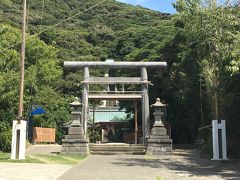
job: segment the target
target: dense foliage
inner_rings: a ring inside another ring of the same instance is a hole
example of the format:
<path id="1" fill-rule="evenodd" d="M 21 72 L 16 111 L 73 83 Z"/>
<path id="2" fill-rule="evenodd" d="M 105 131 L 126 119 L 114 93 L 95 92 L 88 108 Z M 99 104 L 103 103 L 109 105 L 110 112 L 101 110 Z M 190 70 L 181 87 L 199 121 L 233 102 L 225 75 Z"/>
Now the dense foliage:
<path id="1" fill-rule="evenodd" d="M 180 32 L 185 38 L 184 45 L 187 50 L 181 50 L 184 59 L 192 59 L 191 61 L 192 67 L 197 67 L 195 72 L 198 72 L 198 79 L 201 81 L 200 87 L 200 98 L 201 102 L 198 108 L 201 112 L 201 121 L 198 122 L 202 126 L 211 124 L 211 119 L 226 119 L 228 134 L 230 155 L 237 154 L 233 147 L 233 144 L 239 147 L 239 143 L 235 144 L 235 141 L 239 140 L 239 133 L 237 130 L 240 126 L 236 112 L 239 107 L 239 103 L 237 103 L 239 96 L 237 92 L 239 89 L 239 72 L 240 52 L 239 48 L 240 44 L 240 11 L 237 3 L 228 1 L 224 4 L 219 4 L 214 0 L 203 1 L 201 0 L 178 0 L 175 6 L 179 12 L 178 19 L 178 23 L 180 28 Z M 211 136 L 204 129 L 202 133 L 203 134 L 206 142 L 210 143 L 209 139 Z M 190 76 L 197 75 L 196 73 L 191 73 Z M 189 87 L 193 90 L 193 85 Z M 197 77 L 194 82 L 197 82 Z"/>
<path id="2" fill-rule="evenodd" d="M 233 150 L 232 145 L 239 141 L 238 121 L 239 97 L 239 65 L 240 26 L 239 22 L 240 12 L 237 6 L 225 4 L 220 6 L 213 0 L 178 0 L 175 5 L 178 12 L 175 16 L 153 11 L 137 6 L 136 7 L 109 0 L 97 6 L 93 6 L 104 1 L 98 0 L 63 0 L 41 1 L 33 0 L 29 2 L 28 23 L 27 57 L 26 62 L 25 105 L 26 117 L 31 105 L 42 105 L 47 111 L 47 115 L 35 117 L 36 124 L 48 127 L 58 127 L 58 140 L 62 138 L 61 125 L 69 119 L 69 109 L 68 104 L 73 96 L 79 96 L 81 89 L 79 85 L 82 79 L 82 72 L 63 72 L 62 63 L 67 60 L 72 61 L 103 61 L 107 58 L 112 58 L 118 61 L 167 61 L 168 69 L 164 73 L 154 70 L 148 74 L 154 85 L 150 87 L 150 104 L 154 103 L 155 97 L 161 97 L 168 105 L 168 115 L 166 120 L 172 127 L 172 136 L 175 143 L 196 143 L 201 132 L 206 143 L 210 143 L 210 131 L 205 129 L 203 133 L 198 128 L 210 124 L 212 119 L 223 118 L 227 120 L 228 130 L 234 133 L 229 133 L 229 150 Z M 0 2 L 0 69 L 0 117 L 1 121 L 0 128 L 1 132 L 11 125 L 11 121 L 15 118 L 17 110 L 19 68 L 18 62 L 19 58 L 20 38 L 19 30 L 21 23 L 20 2 L 15 0 L 5 0 Z M 141 72 L 122 70 L 122 74 L 135 76 Z M 115 76 L 121 70 L 110 72 Z M 0 138 L 2 149 L 5 141 Z M 131 105 L 125 104 L 128 109 L 132 110 Z M 93 74 L 99 74 L 104 72 L 94 71 Z"/>
<path id="3" fill-rule="evenodd" d="M 59 65 L 57 57 L 57 51 L 54 47 L 47 45 L 42 41 L 35 37 L 29 39 L 27 42 L 26 58 L 25 81 L 25 92 L 24 96 L 25 114 L 26 118 L 31 110 L 31 106 L 34 105 L 43 106 L 48 112 L 45 117 L 41 117 L 42 122 L 39 122 L 36 116 L 36 125 L 41 123 L 48 126 L 59 128 L 68 119 L 67 115 L 69 112 L 66 104 L 66 100 L 61 93 L 60 84 L 62 73 L 62 69 Z M 20 38 L 20 31 L 17 29 L 7 25 L 0 25 L 1 33 L 0 31 L 1 50 L 0 54 L 1 62 L 0 66 L 1 70 L 0 75 L 0 84 L 1 88 L 0 91 L 1 97 L 0 95 L 1 134 L 7 133 L 12 121 L 16 116 L 17 112 L 19 79 L 19 55 L 18 51 L 20 44 L 12 48 L 8 48 L 10 47 L 18 42 Z M 0 145 L 4 148 L 4 145 Z M 1 143 L 5 143 L 1 141 Z"/>

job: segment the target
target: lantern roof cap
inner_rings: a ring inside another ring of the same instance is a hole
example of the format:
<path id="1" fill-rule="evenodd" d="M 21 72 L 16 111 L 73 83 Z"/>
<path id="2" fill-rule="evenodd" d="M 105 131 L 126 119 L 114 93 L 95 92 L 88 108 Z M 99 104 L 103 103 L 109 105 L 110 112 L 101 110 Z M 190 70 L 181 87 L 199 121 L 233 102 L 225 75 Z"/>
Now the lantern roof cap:
<path id="1" fill-rule="evenodd" d="M 71 103 L 69 103 L 69 105 L 74 107 L 75 106 L 81 106 L 82 105 L 81 102 L 80 102 L 78 97 L 75 97 L 73 102 Z"/>
<path id="2" fill-rule="evenodd" d="M 166 105 L 167 104 L 163 104 L 160 100 L 160 98 L 157 98 L 155 104 L 152 104 L 151 107 L 165 107 Z"/>

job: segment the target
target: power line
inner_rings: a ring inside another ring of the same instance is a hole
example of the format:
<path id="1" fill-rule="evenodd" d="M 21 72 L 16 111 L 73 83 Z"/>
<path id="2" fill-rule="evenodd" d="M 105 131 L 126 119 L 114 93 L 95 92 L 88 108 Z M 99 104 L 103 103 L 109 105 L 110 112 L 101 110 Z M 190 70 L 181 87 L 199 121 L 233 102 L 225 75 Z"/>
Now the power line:
<path id="1" fill-rule="evenodd" d="M 29 24 L 29 20 L 30 8 L 30 0 L 28 0 L 27 8 L 26 19 L 26 33 L 29 33 L 30 31 L 29 26 L 30 28 Z"/>
<path id="2" fill-rule="evenodd" d="M 40 35 L 40 34 L 49 30 L 55 27 L 56 27 L 64 22 L 65 22 L 72 19 L 77 16 L 86 12 L 104 3 L 109 0 L 104 0 L 100 2 L 80 12 L 75 14 L 75 15 L 69 17 L 49 27 L 35 34 L 31 35 L 27 38 L 27 40 L 33 37 Z M 22 42 L 19 42 L 15 44 L 10 46 L 6 47 L 4 50 L 8 50 L 8 49 L 12 48 L 21 43 Z M 2 51 L 1 49 L 0 53 L 3 53 L 3 50 Z"/>
<path id="3" fill-rule="evenodd" d="M 51 26 L 35 34 L 30 36 L 31 37 L 37 36 L 42 33 L 51 29 L 63 23 L 64 22 L 65 22 L 72 19 L 73 18 L 89 10 L 94 8 L 95 7 L 100 5 L 109 0 L 104 0 L 96 4 L 95 5 L 88 8 L 72 16 L 68 17 L 68 18 L 63 20 L 58 23 Z"/>
<path id="4" fill-rule="evenodd" d="M 43 25 L 43 17 L 45 4 L 45 0 L 42 0 L 42 4 L 41 15 L 41 25 Z"/>

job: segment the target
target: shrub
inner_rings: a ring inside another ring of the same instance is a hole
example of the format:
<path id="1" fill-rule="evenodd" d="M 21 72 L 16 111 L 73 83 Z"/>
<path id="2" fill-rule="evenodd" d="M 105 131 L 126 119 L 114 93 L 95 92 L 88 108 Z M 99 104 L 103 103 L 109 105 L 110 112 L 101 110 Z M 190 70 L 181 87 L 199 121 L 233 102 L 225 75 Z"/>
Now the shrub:
<path id="1" fill-rule="evenodd" d="M 2 151 L 9 152 L 11 149 L 11 144 L 12 132 L 11 128 L 7 127 L 4 131 L 1 131 L 0 136 L 0 148 Z"/>

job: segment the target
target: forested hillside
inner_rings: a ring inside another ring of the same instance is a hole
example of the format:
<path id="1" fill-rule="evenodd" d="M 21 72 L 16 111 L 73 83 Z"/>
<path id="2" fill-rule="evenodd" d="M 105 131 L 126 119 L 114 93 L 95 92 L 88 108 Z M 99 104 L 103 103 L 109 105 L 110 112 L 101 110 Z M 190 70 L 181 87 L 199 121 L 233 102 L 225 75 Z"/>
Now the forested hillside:
<path id="1" fill-rule="evenodd" d="M 34 1 L 29 2 L 28 31 L 30 34 L 34 34 L 43 31 L 39 36 L 45 43 L 53 45 L 59 49 L 58 56 L 61 61 L 68 60 L 105 60 L 108 56 L 119 60 L 130 54 L 133 50 L 145 47 L 151 39 L 155 38 L 155 43 L 163 40 L 165 35 L 171 34 L 173 30 L 173 26 L 171 22 L 169 22 L 169 15 L 156 12 L 138 7 L 134 7 L 113 1 L 108 1 L 84 12 L 87 9 L 92 7 L 101 2 L 100 0 L 89 0 L 51 1 Z M 20 26 L 21 17 L 19 9 L 20 9 L 20 5 L 15 3 L 12 1 L 3 1 L 1 6 L 4 14 L 4 18 L 1 18 L 3 22 L 7 22 L 14 26 Z M 127 37 L 131 43 L 124 43 L 120 41 L 126 40 Z M 64 20 L 77 14 L 80 14 L 67 21 Z M 54 27 L 56 23 L 60 23 L 59 25 Z M 163 29 L 164 34 L 160 33 Z"/>
<path id="2" fill-rule="evenodd" d="M 63 74 L 62 63 L 67 60 L 86 61 L 104 61 L 108 58 L 113 58 L 117 61 L 160 61 L 160 51 L 165 44 L 174 38 L 176 32 L 175 31 L 174 23 L 169 14 L 164 14 L 139 7 L 135 7 L 114 1 L 107 1 L 98 5 L 102 1 L 90 0 L 50 1 L 39 1 L 35 0 L 28 3 L 28 14 L 27 19 L 28 29 L 26 67 L 25 104 L 25 116 L 29 112 L 32 105 L 42 105 L 48 112 L 45 116 L 35 117 L 35 121 L 36 125 L 44 124 L 43 126 L 59 128 L 58 141 L 61 141 L 61 129 L 64 122 L 68 121 L 69 108 L 68 104 L 73 96 L 80 96 L 81 87 L 77 86 L 81 81 L 82 72 L 67 73 Z M 2 130 L 8 129 L 16 115 L 17 109 L 18 66 L 19 50 L 21 19 L 21 5 L 19 1 L 6 0 L 0 2 L 1 16 L 0 20 L 1 24 L 1 42 L 1 57 L 3 61 L 11 63 L 11 67 L 14 72 L 14 84 L 8 83 L 7 74 L 2 74 L 2 84 L 9 89 L 0 94 L 11 94 L 5 98 L 1 96 L 1 119 L 3 119 Z M 39 76 L 38 64 L 41 62 L 46 67 L 50 64 L 51 68 L 45 70 L 44 74 Z M 42 82 L 43 76 L 50 76 L 48 82 Z M 51 72 L 59 72 L 55 77 Z M 33 40 L 37 40 L 39 42 L 34 44 Z M 52 59 L 47 60 L 52 53 Z M 75 16 L 69 20 L 65 19 Z M 4 62 L 1 66 L 5 66 Z"/>
<path id="3" fill-rule="evenodd" d="M 168 70 L 163 72 L 154 71 L 148 74 L 153 81 L 154 86 L 150 88 L 150 105 L 156 97 L 161 97 L 168 105 L 168 112 L 167 121 L 172 127 L 172 136 L 175 143 L 196 143 L 198 138 L 205 138 L 206 147 L 210 147 L 210 132 L 208 128 L 198 132 L 199 127 L 209 125 L 212 119 L 216 118 L 215 110 L 218 106 L 221 113 L 216 116 L 226 119 L 229 127 L 233 133 L 229 133 L 232 142 L 228 143 L 231 151 L 232 144 L 239 140 L 238 122 L 239 96 L 240 85 L 239 80 L 239 44 L 240 40 L 239 31 L 239 8 L 235 6 L 202 6 L 201 1 L 185 0 L 178 0 L 175 5 L 179 13 L 175 15 L 164 14 L 137 6 L 131 6 L 111 0 L 104 1 L 98 0 L 30 0 L 28 6 L 28 33 L 27 46 L 25 100 L 25 113 L 29 112 L 30 107 L 35 104 L 43 106 L 49 113 L 40 117 L 35 117 L 36 125 L 41 123 L 45 126 L 58 128 L 58 141 L 62 140 L 61 127 L 69 118 L 69 109 L 68 104 L 74 96 L 79 96 L 81 89 L 78 85 L 81 81 L 82 72 L 63 72 L 62 61 L 103 61 L 107 58 L 112 58 L 118 61 L 168 61 Z M 2 0 L 0 4 L 0 54 L 1 62 L 0 83 L 2 88 L 0 92 L 0 133 L 8 130 L 17 113 L 18 79 L 18 66 L 21 19 L 21 5 L 19 1 L 13 0 Z M 9 139 L 10 135 L 0 134 L 1 149 L 7 146 L 5 139 Z M 135 74 L 140 72 L 127 72 L 123 72 Z"/>

